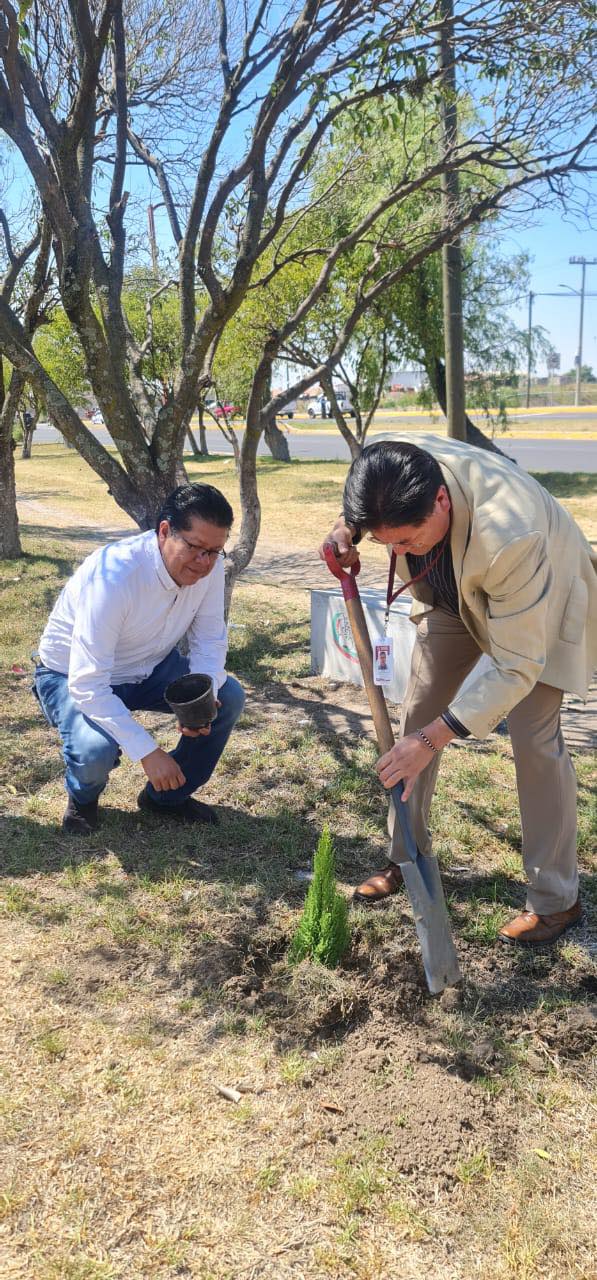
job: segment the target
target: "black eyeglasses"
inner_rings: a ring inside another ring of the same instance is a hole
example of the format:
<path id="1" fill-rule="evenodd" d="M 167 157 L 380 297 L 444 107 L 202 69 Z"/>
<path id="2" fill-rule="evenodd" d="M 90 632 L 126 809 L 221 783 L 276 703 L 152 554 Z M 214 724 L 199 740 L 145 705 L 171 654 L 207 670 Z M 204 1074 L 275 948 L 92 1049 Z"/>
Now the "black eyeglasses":
<path id="1" fill-rule="evenodd" d="M 185 544 L 189 551 L 193 553 L 193 558 L 200 560 L 209 560 L 213 563 L 217 558 L 224 559 L 228 558 L 225 549 L 208 549 L 200 547 L 188 541 L 181 532 L 177 531 L 177 537 L 181 539 Z"/>

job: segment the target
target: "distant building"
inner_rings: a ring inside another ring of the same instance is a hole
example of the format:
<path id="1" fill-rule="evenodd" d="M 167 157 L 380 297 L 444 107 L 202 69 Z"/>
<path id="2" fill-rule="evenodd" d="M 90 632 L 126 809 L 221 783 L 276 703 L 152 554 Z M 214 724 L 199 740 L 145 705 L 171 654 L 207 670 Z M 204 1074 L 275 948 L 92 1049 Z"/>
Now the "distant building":
<path id="1" fill-rule="evenodd" d="M 390 392 L 411 391 L 413 390 L 418 391 L 427 385 L 427 375 L 423 369 L 412 369 L 393 369 L 389 371 L 387 378 L 387 388 Z"/>
<path id="2" fill-rule="evenodd" d="M 301 394 L 300 399 L 308 402 L 321 399 L 324 394 L 323 389 L 319 383 L 314 383 Z M 337 397 L 346 399 L 350 396 L 346 385 L 340 382 L 334 381 L 333 386 Z"/>

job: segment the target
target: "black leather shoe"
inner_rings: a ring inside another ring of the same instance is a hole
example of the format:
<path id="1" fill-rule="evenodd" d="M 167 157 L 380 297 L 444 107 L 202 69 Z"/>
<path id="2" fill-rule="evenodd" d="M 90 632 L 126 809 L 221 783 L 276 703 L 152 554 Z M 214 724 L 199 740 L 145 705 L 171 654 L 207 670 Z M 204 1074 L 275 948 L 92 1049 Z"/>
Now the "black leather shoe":
<path id="1" fill-rule="evenodd" d="M 82 804 L 69 794 L 67 806 L 62 821 L 62 828 L 65 832 L 82 836 L 89 836 L 98 828 L 98 799 L 86 804 Z"/>
<path id="2" fill-rule="evenodd" d="M 219 819 L 214 808 L 191 797 L 186 798 L 181 805 L 162 805 L 152 799 L 145 788 L 138 795 L 138 805 L 141 810 L 164 819 L 188 825 L 197 824 L 218 825 Z"/>

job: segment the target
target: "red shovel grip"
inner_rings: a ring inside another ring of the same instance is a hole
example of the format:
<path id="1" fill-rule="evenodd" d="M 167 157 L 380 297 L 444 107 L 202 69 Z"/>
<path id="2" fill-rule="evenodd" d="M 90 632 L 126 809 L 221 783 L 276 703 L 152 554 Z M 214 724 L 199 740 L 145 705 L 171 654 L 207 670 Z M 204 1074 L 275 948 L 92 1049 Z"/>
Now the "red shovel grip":
<path id="1" fill-rule="evenodd" d="M 356 578 L 360 570 L 360 561 L 357 561 L 356 565 L 352 565 L 349 573 L 341 566 L 334 552 L 333 545 L 328 543 L 324 545 L 324 553 L 327 565 L 330 571 L 340 582 L 345 601 L 347 601 L 359 598 L 359 593 Z"/>

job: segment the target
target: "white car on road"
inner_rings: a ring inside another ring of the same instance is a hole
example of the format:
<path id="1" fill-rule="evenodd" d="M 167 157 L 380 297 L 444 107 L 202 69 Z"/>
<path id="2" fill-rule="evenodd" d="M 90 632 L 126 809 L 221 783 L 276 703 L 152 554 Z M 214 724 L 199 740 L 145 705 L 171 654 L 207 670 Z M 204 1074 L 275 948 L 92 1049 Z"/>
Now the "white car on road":
<path id="1" fill-rule="evenodd" d="M 321 408 L 321 400 L 318 400 L 308 406 L 308 416 L 313 419 L 318 418 L 331 418 L 331 410 L 330 403 L 326 398 L 325 405 L 325 411 L 322 415 Z M 351 417 L 356 417 L 355 412 L 351 402 L 346 396 L 337 396 L 338 405 L 342 414 Z"/>

